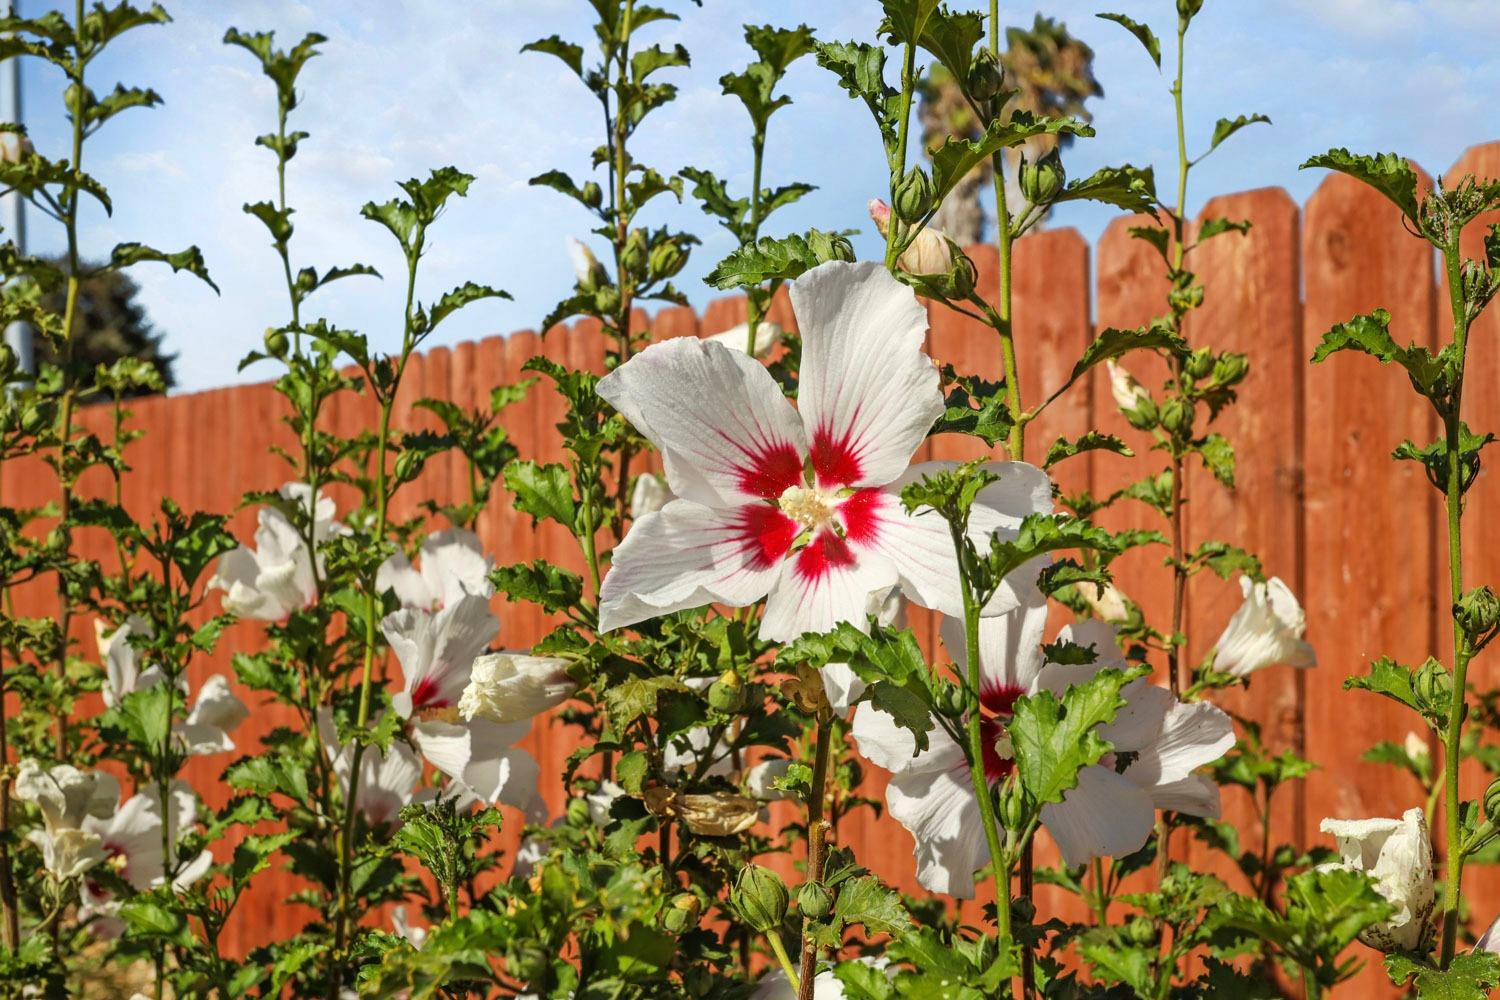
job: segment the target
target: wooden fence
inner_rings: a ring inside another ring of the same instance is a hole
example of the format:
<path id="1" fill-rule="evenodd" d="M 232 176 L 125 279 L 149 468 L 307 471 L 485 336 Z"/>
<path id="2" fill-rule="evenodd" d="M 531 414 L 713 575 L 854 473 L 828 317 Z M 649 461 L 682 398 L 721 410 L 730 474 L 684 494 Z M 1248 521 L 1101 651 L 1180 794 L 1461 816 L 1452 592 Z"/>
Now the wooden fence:
<path id="1" fill-rule="evenodd" d="M 1206 305 L 1190 317 L 1193 343 L 1247 352 L 1253 364 L 1237 405 L 1219 425 L 1239 453 L 1238 487 L 1226 493 L 1197 466 L 1188 474 L 1189 539 L 1222 538 L 1255 551 L 1303 600 L 1321 666 L 1306 672 L 1278 669 L 1257 674 L 1249 690 L 1226 698 L 1228 708 L 1261 722 L 1272 748 L 1294 747 L 1322 766 L 1280 802 L 1274 838 L 1306 846 L 1326 842 L 1317 829 L 1321 818 L 1395 815 L 1421 798 L 1414 782 L 1386 767 L 1360 762 L 1359 753 L 1381 738 L 1400 741 L 1418 720 L 1388 700 L 1340 690 L 1344 678 L 1382 654 L 1410 663 L 1448 652 L 1438 496 L 1415 464 L 1390 461 L 1390 450 L 1406 437 L 1424 444 L 1437 434 L 1431 413 L 1398 372 L 1343 354 L 1316 368 L 1306 362 L 1322 331 L 1356 313 L 1384 305 L 1393 313 L 1398 338 L 1431 345 L 1448 320 L 1430 248 L 1403 231 L 1398 211 L 1364 186 L 1341 176 L 1329 176 L 1302 210 L 1280 188 L 1216 197 L 1201 215 L 1253 221 L 1247 236 L 1223 235 L 1196 252 L 1194 266 L 1207 289 Z M 1162 310 L 1164 284 L 1150 248 L 1126 234 L 1131 218 L 1112 223 L 1093 252 L 1074 230 L 1029 235 L 1017 245 L 1015 300 L 1024 391 L 1032 401 L 1060 385 L 1097 326 L 1137 325 Z M 263 384 L 143 401 L 133 408 L 144 439 L 133 447 L 125 501 L 140 515 L 169 495 L 188 510 L 234 511 L 245 490 L 274 488 L 291 477 L 270 446 L 289 443 L 281 398 Z M 410 402 L 429 395 L 479 405 L 493 386 L 522 378 L 521 364 L 538 353 L 580 368 L 600 369 L 604 342 L 596 325 L 584 321 L 541 337 L 530 331 L 434 350 L 413 359 L 396 423 L 405 429 L 436 425 Z M 502 492 L 480 520 L 485 547 L 502 563 L 544 557 L 581 570 L 572 540 L 554 525 L 535 529 Z M 1036 460 L 1055 437 L 1098 425 L 1141 443 L 1116 412 L 1102 371 L 1048 411 L 1028 435 L 1029 458 Z M 236 915 L 229 946 L 241 951 L 298 929 L 307 914 L 284 901 L 293 883 L 276 871 L 263 875 Z M 1494 311 L 1473 331 L 1466 419 L 1477 430 L 1500 429 L 1500 316 Z M 839 831 L 871 869 L 913 890 L 911 838 L 891 820 L 862 815 Z M 963 370 L 998 376 L 998 348 L 985 328 L 934 305 L 929 352 Z M 504 424 L 523 455 L 548 461 L 559 456 L 560 400 L 542 384 L 506 413 Z M 1189 655 L 1196 662 L 1240 601 L 1237 585 L 1204 575 L 1193 580 L 1188 598 Z M 1160 466 L 1160 456 L 1143 449 L 1135 460 L 1099 453 L 1065 462 L 1057 476 L 1068 489 L 1110 490 Z M 1159 550 L 1143 549 L 1120 562 L 1119 583 L 1158 623 L 1168 618 L 1170 591 Z M 711 334 L 744 320 L 743 301 L 722 298 L 698 316 L 689 308 L 665 309 L 650 322 L 658 337 Z M 1500 581 L 1500 516 L 1470 519 L 1466 557 L 1468 583 Z M 564 802 L 557 778 L 573 736 L 543 719 L 525 743 L 541 762 L 546 800 L 555 814 Z M 464 487 L 458 459 L 445 456 L 400 496 L 397 515 L 413 515 L 421 498 L 457 499 Z M 527 646 L 550 627 L 539 611 L 496 599 L 504 647 Z M 243 622 L 230 630 L 215 661 L 197 666 L 194 686 L 209 672 L 228 672 L 231 655 L 260 643 L 260 626 Z M 1468 882 L 1475 920 L 1487 923 L 1500 903 L 1500 871 L 1475 870 Z M 50 475 L 6 475 L 3 502 L 21 507 L 51 499 Z M 258 706 L 234 739 L 251 753 L 261 734 L 290 720 L 279 708 Z M 1239 789 L 1225 790 L 1225 813 L 1249 844 L 1260 838 L 1255 813 Z M 328 418 L 332 427 L 347 434 L 372 423 L 369 403 L 346 395 Z M 187 775 L 211 805 L 222 803 L 221 759 L 196 761 Z M 1500 177 L 1500 142 L 1467 151 L 1452 171 Z M 1469 496 L 1473 511 L 1500 511 L 1500 482 L 1485 468 Z M 955 458 L 976 454 L 972 441 L 937 438 L 918 457 Z M 1110 525 L 1158 526 L 1148 510 L 1110 511 Z M 21 595 L 20 613 L 47 613 L 56 599 L 36 591 Z M 990 294 L 995 281 L 993 250 L 972 252 Z M 936 635 L 931 615 L 914 614 L 911 622 L 930 649 Z M 1500 683 L 1500 672 L 1482 657 L 1472 674 L 1480 685 Z M 233 526 L 248 541 L 254 512 L 240 511 Z M 1139 358 L 1127 362 L 1149 385 L 1158 374 Z M 1348 995 L 1371 995 L 1377 978 L 1369 973 Z M 1465 795 L 1479 793 L 1484 777 L 1467 774 Z M 101 430 L 105 413 L 86 410 L 83 420 Z M 771 318 L 790 325 L 790 311 L 781 300 Z M 869 787 L 878 795 L 884 779 L 874 772 Z"/>

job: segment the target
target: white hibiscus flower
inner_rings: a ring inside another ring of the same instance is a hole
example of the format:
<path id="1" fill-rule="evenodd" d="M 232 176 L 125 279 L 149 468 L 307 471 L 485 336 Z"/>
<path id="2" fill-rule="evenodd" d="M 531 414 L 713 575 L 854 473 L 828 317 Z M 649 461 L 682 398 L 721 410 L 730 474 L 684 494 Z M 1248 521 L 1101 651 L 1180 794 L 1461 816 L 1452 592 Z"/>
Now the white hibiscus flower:
<path id="1" fill-rule="evenodd" d="M 648 514 L 655 513 L 675 498 L 663 477 L 653 473 L 644 473 L 638 477 L 632 490 L 630 505 L 630 512 L 633 520 L 638 520 Z"/>
<path id="2" fill-rule="evenodd" d="M 422 544 L 419 555 L 420 567 L 414 567 L 404 553 L 398 553 L 385 560 L 377 571 L 376 588 L 381 591 L 393 590 L 402 607 L 430 611 L 439 610 L 469 594 L 488 594 L 494 591 L 487 578 L 494 561 L 483 554 L 479 537 L 472 532 L 458 527 L 428 535 Z"/>
<path id="3" fill-rule="evenodd" d="M 907 464 L 944 408 L 936 366 L 922 352 L 927 316 L 913 293 L 877 264 L 829 262 L 802 275 L 790 293 L 804 343 L 798 401 L 795 409 L 767 370 L 743 353 L 691 338 L 675 338 L 649 347 L 599 382 L 599 392 L 659 449 L 675 500 L 636 522 L 618 549 L 600 595 L 600 629 L 610 631 L 675 611 L 717 602 L 738 608 L 768 597 L 760 635 L 781 642 L 846 621 L 863 626 L 869 594 L 899 585 L 908 600 L 955 615 L 962 605 L 957 563 L 947 523 L 933 511 L 908 516 L 898 496 L 903 486 L 952 463 Z M 1051 510 L 1051 485 L 1041 470 L 1022 462 L 991 466 L 999 478 L 976 499 L 970 529 L 976 539 L 1016 530 L 1025 514 Z M 998 615 L 1019 602 L 1013 587 L 1003 585 L 985 612 Z"/>
<path id="4" fill-rule="evenodd" d="M 36 805 L 42 816 L 43 828 L 30 830 L 26 837 L 41 850 L 46 869 L 59 880 L 77 877 L 105 859 L 98 835 L 83 828 L 86 818 L 106 818 L 115 811 L 119 800 L 119 785 L 114 777 L 106 773 L 81 771 L 69 765 L 56 765 L 46 769 L 38 761 L 29 758 L 22 761 L 14 779 L 13 798 Z"/>
<path id="5" fill-rule="evenodd" d="M 943 231 L 931 226 L 924 226 L 897 260 L 897 266 L 908 273 L 921 275 L 945 274 L 953 268 L 954 257 L 946 235 Z M 872 199 L 867 206 L 868 212 L 882 238 L 887 234 L 890 222 L 891 212 L 889 204 L 881 199 Z"/>
<path id="6" fill-rule="evenodd" d="M 372 826 L 392 825 L 397 822 L 401 808 L 414 800 L 416 785 L 422 774 L 421 762 L 411 750 L 399 741 L 393 741 L 385 752 L 375 747 L 367 748 L 360 758 L 360 776 L 355 806 Z M 342 794 L 347 798 L 354 755 L 353 744 L 339 744 L 331 711 L 326 706 L 318 710 L 317 725 L 320 740 Z"/>
<path id="7" fill-rule="evenodd" d="M 272 621 L 283 620 L 294 611 L 309 606 L 317 597 L 314 564 L 298 531 L 281 511 L 267 506 L 259 511 L 254 550 L 242 546 L 222 555 L 208 587 L 225 591 L 223 605 L 225 610 L 238 617 Z M 335 508 L 332 499 L 320 491 L 314 504 L 307 484 L 294 482 L 283 486 L 280 491 L 282 497 L 312 511 L 314 547 L 347 530 L 334 519 Z M 321 573 L 322 556 L 318 553 L 316 565 Z"/>
<path id="8" fill-rule="evenodd" d="M 459 713 L 468 720 L 480 719 L 498 723 L 527 721 L 549 710 L 568 698 L 577 687 L 567 672 L 568 661 L 559 658 L 535 656 L 520 653 L 502 652 L 483 655 L 473 661 L 470 678 L 458 701 Z"/>
<path id="9" fill-rule="evenodd" d="M 1305 615 L 1295 596 L 1279 578 L 1273 577 L 1259 584 L 1242 575 L 1239 581 L 1245 600 L 1234 614 L 1215 645 L 1214 669 L 1239 677 L 1245 677 L 1265 667 L 1281 664 L 1301 668 L 1317 666 L 1314 648 L 1302 638 L 1306 628 Z"/>
<path id="10" fill-rule="evenodd" d="M 764 359 L 780 341 L 783 333 L 782 328 L 777 324 L 761 320 L 756 327 L 753 355 L 757 358 Z M 706 341 L 719 343 L 734 351 L 744 352 L 749 342 L 749 323 L 745 322 L 705 338 Z"/>
<path id="11" fill-rule="evenodd" d="M 108 818 L 86 817 L 83 822 L 84 830 L 98 837 L 106 865 L 137 890 L 145 890 L 165 882 L 168 875 L 166 861 L 163 856 L 162 808 L 157 788 L 152 787 L 128 798 Z M 85 878 L 80 889 L 82 904 L 79 917 L 92 920 L 88 927 L 96 936 L 113 938 L 123 931 L 123 923 L 118 919 L 119 901 L 94 878 Z M 175 780 L 169 789 L 167 837 L 175 845 L 196 820 L 197 799 L 185 782 Z M 213 864 L 209 851 L 203 851 L 189 859 L 173 855 L 171 882 L 174 891 L 183 892 L 207 873 Z"/>
<path id="12" fill-rule="evenodd" d="M 1080 770 L 1077 785 L 1060 802 L 1043 807 L 1041 818 L 1070 867 L 1097 857 L 1126 855 L 1143 846 L 1152 830 L 1157 808 L 1215 817 L 1219 813 L 1219 788 L 1195 770 L 1223 755 L 1235 742 L 1229 717 L 1208 703 L 1179 704 L 1167 690 L 1138 678 L 1121 691 L 1128 705 L 1098 733 L 1115 747 L 1099 763 Z M 853 734 L 863 755 L 893 773 L 886 796 L 890 812 L 915 838 L 919 882 L 929 890 L 966 898 L 974 895 L 973 873 L 988 861 L 980 814 L 963 748 L 940 727 L 929 733 L 929 749 L 917 754 L 912 733 L 897 726 L 889 715 L 865 703 L 854 714 Z M 1093 619 L 1065 627 L 1058 638 L 1095 649 L 1096 662 L 1082 667 L 1046 663 L 1041 648 L 1046 627 L 1047 601 L 1034 590 L 1022 605 L 1002 617 L 981 621 L 980 638 L 985 772 L 992 785 L 1007 779 L 1014 767 L 1004 723 L 1019 698 L 1045 689 L 1059 695 L 1104 668 L 1126 666 L 1115 644 L 1115 628 Z M 966 668 L 960 621 L 944 622 L 944 641 L 962 671 Z"/>

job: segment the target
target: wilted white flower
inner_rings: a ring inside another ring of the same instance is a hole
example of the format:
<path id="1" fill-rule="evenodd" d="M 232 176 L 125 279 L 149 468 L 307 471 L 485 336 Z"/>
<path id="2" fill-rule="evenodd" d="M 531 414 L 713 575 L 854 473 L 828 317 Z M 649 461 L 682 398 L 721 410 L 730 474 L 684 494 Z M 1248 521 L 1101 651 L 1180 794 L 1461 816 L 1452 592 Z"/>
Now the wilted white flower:
<path id="1" fill-rule="evenodd" d="M 1077 784 L 1060 802 L 1043 806 L 1041 818 L 1069 867 L 1080 865 L 1095 857 L 1127 855 L 1143 846 L 1152 831 L 1157 808 L 1216 818 L 1220 808 L 1218 786 L 1195 771 L 1223 755 L 1235 743 L 1229 716 L 1208 703 L 1178 703 L 1167 690 L 1138 678 L 1120 691 L 1126 703 L 1113 721 L 1097 730 L 1115 748 L 1097 763 L 1080 770 Z M 966 898 L 974 894 L 973 872 L 988 862 L 979 809 L 963 747 L 940 726 L 929 733 L 929 748 L 918 753 L 912 734 L 870 703 L 856 710 L 852 731 L 863 755 L 893 773 L 886 793 L 889 811 L 915 838 L 919 882 L 927 889 Z M 1058 640 L 1093 647 L 1097 658 L 1091 665 L 1047 664 L 1042 651 L 1047 612 L 1046 599 L 1033 587 L 1021 607 L 999 617 L 980 621 L 981 700 L 985 774 L 992 785 L 1004 781 L 1015 768 L 1006 725 L 1019 698 L 1043 689 L 1059 696 L 1104 668 L 1124 668 L 1113 627 L 1093 619 L 1065 627 Z M 944 622 L 944 642 L 964 673 L 965 659 L 960 622 Z"/>
<path id="2" fill-rule="evenodd" d="M 466 529 L 454 528 L 428 535 L 420 549 L 420 567 L 414 567 L 403 552 L 386 559 L 377 570 L 376 590 L 393 590 L 403 607 L 431 611 L 439 610 L 467 594 L 490 594 L 494 589 L 487 579 L 493 561 L 483 554 L 478 536 Z"/>
<path id="3" fill-rule="evenodd" d="M 946 236 L 941 230 L 928 226 L 920 230 L 897 262 L 899 268 L 911 274 L 923 275 L 946 274 L 953 268 L 954 258 Z M 891 207 L 882 199 L 872 199 L 868 204 L 869 214 L 881 236 L 887 235 L 891 214 Z"/>
<path id="4" fill-rule="evenodd" d="M 1239 677 L 1245 677 L 1262 668 L 1279 664 L 1302 668 L 1316 666 L 1316 655 L 1311 645 L 1302 639 L 1306 626 L 1305 616 L 1295 596 L 1277 576 L 1259 584 L 1242 575 L 1240 582 L 1244 601 L 1234 614 L 1215 645 L 1214 669 Z"/>
<path id="5" fill-rule="evenodd" d="M 577 686 L 567 673 L 568 661 L 560 658 L 536 656 L 520 653 L 503 652 L 483 655 L 473 661 L 470 678 L 458 701 L 459 712 L 465 720 L 481 719 L 499 723 L 509 723 L 527 721 L 559 704 L 571 695 Z"/>
<path id="6" fill-rule="evenodd" d="M 647 515 L 658 511 L 676 497 L 672 493 L 664 478 L 654 473 L 644 473 L 638 477 L 633 488 L 630 504 L 631 516 L 633 520 L 638 520 Z"/>
<path id="7" fill-rule="evenodd" d="M 35 150 L 31 141 L 26 135 L 13 131 L 2 131 L 0 135 L 0 161 L 9 164 L 16 164 L 26 157 L 33 154 Z"/>
<path id="8" fill-rule="evenodd" d="M 84 772 L 66 764 L 45 768 L 36 760 L 28 758 L 21 762 L 14 780 L 13 795 L 16 800 L 33 803 L 43 815 L 43 829 L 29 831 L 27 838 L 42 851 L 46 869 L 58 879 L 77 878 L 105 858 L 98 835 L 82 828 L 86 819 L 108 817 L 115 809 L 119 800 L 119 785 L 114 777 L 104 772 Z"/>
<path id="9" fill-rule="evenodd" d="M 1095 617 L 1106 622 L 1117 623 L 1125 621 L 1129 616 L 1129 611 L 1124 594 L 1111 583 L 1100 586 L 1085 583 L 1079 585 L 1077 590 Z"/>
<path id="10" fill-rule="evenodd" d="M 1107 359 L 1106 365 L 1110 380 L 1111 392 L 1117 407 L 1125 411 L 1138 409 L 1142 404 L 1151 402 L 1150 393 L 1131 373 L 1113 359 Z"/>
<path id="11" fill-rule="evenodd" d="M 1430 928 L 1428 921 L 1435 904 L 1432 849 L 1422 808 L 1408 809 L 1400 819 L 1380 818 L 1360 820 L 1323 819 L 1319 830 L 1334 837 L 1341 860 L 1326 866 L 1367 874 L 1375 880 L 1377 892 L 1396 908 L 1390 919 L 1361 931 L 1360 940 L 1383 952 L 1415 952 L 1421 948 Z"/>
<path id="12" fill-rule="evenodd" d="M 762 321 L 757 324 L 753 352 L 753 356 L 764 359 L 780 341 L 784 331 L 779 325 L 768 321 Z M 749 322 L 743 322 L 725 331 L 703 338 L 709 341 L 720 343 L 732 350 L 745 352 L 749 338 Z"/>
<path id="13" fill-rule="evenodd" d="M 607 272 L 588 246 L 576 238 L 568 238 L 568 252 L 578 285 L 587 290 L 608 282 Z"/>
<path id="14" fill-rule="evenodd" d="M 186 720 L 172 723 L 172 733 L 177 744 L 185 753 L 195 756 L 231 751 L 235 745 L 230 735 L 249 715 L 248 709 L 232 691 L 226 678 L 215 673 L 205 681 L 193 703 Z M 132 616 L 111 634 L 103 623 L 96 621 L 96 642 L 105 663 L 105 679 L 101 692 L 105 705 L 117 705 L 126 695 L 147 689 L 165 680 L 165 675 L 155 663 L 141 669 L 138 663 L 139 652 L 129 641 L 130 635 L 151 635 L 149 624 L 137 616 Z M 185 679 L 180 682 L 180 690 L 187 691 Z"/>
<path id="15" fill-rule="evenodd" d="M 909 462 L 944 407 L 936 367 L 922 351 L 928 320 L 914 293 L 878 265 L 829 262 L 802 274 L 790 293 L 804 345 L 796 408 L 762 364 L 720 345 L 685 337 L 655 343 L 601 379 L 597 391 L 659 448 L 670 489 L 680 498 L 634 523 L 615 554 L 599 598 L 599 627 L 607 632 L 679 610 L 716 602 L 739 608 L 766 599 L 759 635 L 770 641 L 785 641 L 844 622 L 864 625 L 868 595 L 897 585 L 912 602 L 957 614 L 963 605 L 957 564 L 947 523 L 933 510 L 908 513 L 899 499 L 903 486 L 950 465 Z M 1025 515 L 1051 509 L 1051 484 L 1040 468 L 1011 461 L 990 466 L 998 478 L 976 498 L 968 527 L 976 540 L 1013 537 Z M 1018 600 L 1009 586 L 1002 583 L 984 613 L 1001 614 Z"/>
<path id="16" fill-rule="evenodd" d="M 278 621 L 314 602 L 317 596 L 314 564 L 296 527 L 277 508 L 265 507 L 258 514 L 259 525 L 255 534 L 256 550 L 241 546 L 222 556 L 208 587 L 225 591 L 223 606 L 228 613 L 244 618 Z M 332 499 L 319 490 L 315 505 L 307 484 L 294 482 L 282 486 L 281 497 L 303 508 L 311 507 L 313 515 L 314 547 L 347 530 L 334 519 L 335 508 Z M 319 553 L 315 564 L 321 572 L 323 556 Z"/>

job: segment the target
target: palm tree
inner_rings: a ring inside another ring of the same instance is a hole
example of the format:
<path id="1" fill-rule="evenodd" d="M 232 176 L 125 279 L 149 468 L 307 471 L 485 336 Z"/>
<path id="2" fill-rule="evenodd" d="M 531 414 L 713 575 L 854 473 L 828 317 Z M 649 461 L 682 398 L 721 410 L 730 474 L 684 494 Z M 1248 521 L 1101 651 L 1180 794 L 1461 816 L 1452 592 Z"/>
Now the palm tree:
<path id="1" fill-rule="evenodd" d="M 1004 111 L 1025 110 L 1038 115 L 1090 118 L 1086 103 L 1090 97 L 1103 97 L 1103 89 L 1092 73 L 1093 49 L 1071 35 L 1062 22 L 1037 14 L 1031 29 L 1009 28 L 1006 32 L 1007 50 L 1000 56 L 1008 87 L 1016 91 Z M 936 148 L 948 135 L 976 138 L 982 126 L 950 77 L 937 66 L 923 81 L 919 113 L 926 149 Z M 991 163 L 984 161 L 948 194 L 932 222 L 962 246 L 983 241 L 987 219 L 980 197 L 990 182 Z M 1033 161 L 1049 152 L 1060 139 L 1048 134 L 1006 151 L 1007 204 L 1018 208 L 1025 204 L 1015 181 L 1021 157 Z"/>

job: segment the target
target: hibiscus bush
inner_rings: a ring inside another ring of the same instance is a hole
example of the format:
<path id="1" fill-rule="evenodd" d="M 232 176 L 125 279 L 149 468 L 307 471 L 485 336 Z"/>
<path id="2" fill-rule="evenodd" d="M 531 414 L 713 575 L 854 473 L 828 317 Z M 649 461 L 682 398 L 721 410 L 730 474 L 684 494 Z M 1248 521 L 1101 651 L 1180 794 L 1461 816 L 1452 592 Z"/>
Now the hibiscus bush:
<path id="1" fill-rule="evenodd" d="M 229 27 L 224 39 L 266 76 L 263 189 L 245 194 L 286 276 L 265 298 L 266 342 L 243 362 L 284 397 L 286 483 L 248 483 L 254 538 L 229 533 L 228 511 L 126 508 L 133 430 L 125 400 L 160 377 L 135 359 L 91 368 L 73 359 L 82 278 L 153 262 L 213 284 L 200 252 L 124 243 L 88 266 L 79 209 L 110 195 L 85 169 L 87 140 L 120 114 L 160 102 L 147 88 L 102 89 L 91 64 L 120 34 L 169 21 L 162 8 L 78 3 L 74 10 L 0 19 L 0 57 L 42 60 L 63 72 L 72 150 L 35 150 L 19 125 L 2 126 L 0 180 L 66 234 L 61 264 L 2 246 L 4 323 L 28 323 L 59 361 L 32 374 L 11 350 L 1 355 L 0 462 L 56 485 L 45 506 L 3 508 L 4 587 L 56 590 L 54 614 L 0 615 L 4 702 L 0 720 L 0 995 L 751 998 L 1318 997 L 1381 956 L 1392 982 L 1432 998 L 1482 997 L 1500 982 L 1485 902 L 1464 899 L 1464 867 L 1494 858 L 1500 786 L 1464 801 L 1460 762 L 1500 767 L 1479 733 L 1495 724 L 1497 699 L 1468 678 L 1468 665 L 1500 630 L 1500 598 L 1463 578 L 1461 517 L 1488 435 L 1460 420 L 1468 330 L 1500 287 L 1500 226 L 1467 258 L 1463 228 L 1500 205 L 1500 183 L 1469 179 L 1424 190 L 1405 159 L 1334 151 L 1307 162 L 1371 183 L 1443 257 L 1453 334 L 1438 350 L 1402 345 L 1381 311 L 1327 331 L 1312 361 L 1351 349 L 1400 366 L 1444 429 L 1436 443 L 1403 443 L 1394 457 L 1420 463 L 1447 504 L 1453 622 L 1451 662 L 1376 660 L 1346 685 L 1408 705 L 1443 744 L 1437 761 L 1418 736 L 1369 753 L 1415 776 L 1423 795 L 1403 817 L 1325 820 L 1326 845 L 1308 850 L 1271 840 L 1272 818 L 1314 763 L 1264 746 L 1258 727 L 1215 704 L 1262 670 L 1315 667 L 1297 597 L 1234 540 L 1189 535 L 1187 482 L 1233 488 L 1237 454 L 1216 427 L 1253 360 L 1191 343 L 1186 320 L 1204 301 L 1192 256 L 1209 239 L 1238 239 L 1249 222 L 1185 216 L 1191 169 L 1260 115 L 1219 119 L 1208 134 L 1184 113 L 1183 66 L 1201 0 L 1156 3 L 1169 45 L 1147 23 L 1106 11 L 1171 76 L 1179 130 L 1175 193 L 1158 193 L 1153 168 L 1125 165 L 1070 179 L 1062 140 L 1088 140 L 1089 124 L 1020 106 L 996 8 L 972 13 L 927 0 L 872 2 L 867 39 L 818 39 L 807 27 L 746 26 L 747 64 L 722 75 L 724 100 L 748 117 L 748 191 L 700 167 L 653 167 L 635 158 L 634 134 L 673 98 L 687 51 L 651 41 L 663 22 L 702 14 L 623 0 L 593 0 L 594 38 L 535 40 L 523 58 L 561 60 L 604 111 L 591 176 L 551 170 L 532 180 L 587 208 L 599 225 L 570 249 L 577 282 L 543 326 L 583 317 L 603 331 L 605 375 L 538 357 L 478 409 L 423 398 L 441 431 L 399 430 L 396 405 L 413 354 L 459 308 L 506 292 L 474 281 L 434 295 L 422 275 L 423 256 L 476 178 L 443 165 L 360 211 L 400 247 L 405 274 L 302 260 L 286 179 L 309 135 L 295 127 L 304 67 L 329 40 L 314 33 L 283 49 L 272 35 Z M 1139 215 L 1131 234 L 1158 255 L 1168 293 L 1156 318 L 1135 329 L 1100 329 L 1061 386 L 1023 385 L 1010 282 L 1015 242 L 1068 200 L 1096 200 Z M 773 235 L 775 213 L 812 190 L 765 153 L 789 65 L 807 58 L 874 118 L 846 154 L 884 157 L 891 185 L 869 204 L 884 256 L 859 262 L 844 231 Z M 743 293 L 748 320 L 722 335 L 658 339 L 642 306 L 687 301 L 675 283 L 699 239 L 653 217 L 661 198 L 692 199 L 737 241 L 707 281 Z M 978 170 L 994 187 L 998 290 L 932 221 L 945 199 Z M 273 868 L 295 875 L 302 927 L 244 955 L 222 941 L 243 895 Z M 1103 367 L 1133 440 L 1102 431 L 1027 445 L 1028 429 Z M 406 306 L 382 335 L 345 329 L 319 314 L 317 292 L 332 281 L 403 281 Z M 988 330 L 1004 377 L 994 382 L 924 354 L 929 309 L 958 311 Z M 475 531 L 489 504 L 504 503 L 577 546 L 576 559 L 511 563 Z M 904 826 L 915 842 L 916 896 L 867 866 L 846 818 L 873 810 Z M 504 431 L 503 410 L 546 387 L 561 400 L 562 455 L 522 455 Z M 1200 574 L 1244 598 L 1201 663 L 1188 659 L 1187 583 Z M 1160 456 L 1149 476 L 1092 493 L 1061 490 L 1055 470 L 1092 451 Z M 1115 561 L 1147 546 L 1176 599 L 1158 621 L 1114 583 Z M 944 81 L 967 112 L 967 130 L 926 143 L 911 128 L 923 78 Z M 227 675 L 189 684 L 233 622 L 258 637 Z M 549 772 L 518 744 L 535 725 L 563 727 L 573 750 Z M 420 496 L 422 468 L 440 455 L 461 462 L 464 497 Z M 508 604 L 531 604 L 556 628 L 527 649 L 501 625 Z M 984 456 L 964 463 L 914 459 L 932 435 L 972 438 Z M 274 703 L 290 721 L 253 743 L 235 735 L 251 709 Z M 351 435 L 328 419 L 335 399 L 360 398 L 368 421 Z M 904 623 L 909 606 L 941 618 L 935 655 Z M 212 756 L 221 776 L 212 793 L 183 779 L 193 757 Z M 1226 794 L 1254 803 L 1257 831 L 1221 819 Z M 1110 528 L 1121 505 L 1144 509 L 1154 527 Z M 1442 816 L 1441 885 L 1427 826 Z M 1078 897 L 1053 913 L 1038 885 Z M 890 777 L 882 800 L 864 790 L 877 770 Z M 109 415 L 84 427 L 80 399 Z"/>

